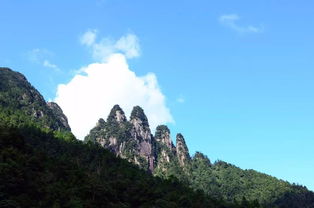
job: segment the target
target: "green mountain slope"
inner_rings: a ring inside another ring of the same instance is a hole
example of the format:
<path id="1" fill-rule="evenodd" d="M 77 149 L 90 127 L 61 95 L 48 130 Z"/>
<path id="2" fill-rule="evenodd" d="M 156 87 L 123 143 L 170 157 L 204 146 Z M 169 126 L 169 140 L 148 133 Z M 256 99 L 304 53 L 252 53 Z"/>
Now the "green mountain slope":
<path id="1" fill-rule="evenodd" d="M 1 87 L 0 136 L 0 207 L 106 207 L 220 207 L 237 207 L 229 203 L 214 199 L 206 195 L 201 191 L 194 191 L 174 178 L 165 180 L 158 177 L 153 177 L 150 173 L 123 159 L 118 158 L 113 154 L 99 145 L 90 142 L 86 144 L 77 140 L 68 129 L 61 125 L 60 112 L 54 113 L 53 109 L 49 110 L 41 96 L 21 75 L 8 69 L 0 68 Z M 20 101 L 24 93 L 31 97 L 29 102 Z M 42 112 L 41 116 L 37 116 L 33 112 Z"/>
<path id="2" fill-rule="evenodd" d="M 5 126 L 0 126 L 0 142 L 1 146 L 0 157 L 0 207 L 7 207 L 233 207 L 212 199 L 201 192 L 195 192 L 175 180 L 164 180 L 154 177 L 123 159 L 116 158 L 112 153 L 94 144 L 84 144 L 74 139 L 66 142 L 63 137 L 56 137 L 53 132 L 46 132 L 34 127 L 29 126 L 24 128 L 9 128 Z"/>
<path id="3" fill-rule="evenodd" d="M 66 117 L 58 105 L 54 103 L 46 103 L 40 93 L 28 83 L 24 76 L 7 68 L 0 68 L 0 207 L 215 207 L 246 208 L 271 207 L 310 208 L 314 207 L 314 194 L 304 187 L 293 185 L 265 174 L 260 173 L 253 170 L 243 170 L 235 166 L 222 161 L 218 161 L 212 164 L 208 158 L 200 152 L 191 157 L 184 139 L 183 135 L 177 133 L 175 146 L 171 141 L 170 130 L 164 125 L 157 127 L 155 137 L 151 133 L 148 120 L 143 111 L 138 105 L 134 108 L 130 120 L 126 119 L 123 111 L 118 105 L 114 106 L 107 120 L 101 119 L 86 138 L 86 142 L 76 140 L 70 130 Z"/>
<path id="4" fill-rule="evenodd" d="M 51 102 L 47 103 L 42 96 L 26 79 L 21 73 L 15 72 L 8 68 L 0 68 L 0 110 L 13 118 L 10 122 L 7 118 L 0 118 L 15 125 L 20 125 L 23 123 L 24 117 L 30 117 L 34 123 L 35 122 L 39 125 L 46 128 L 50 128 L 56 130 L 70 130 L 66 116 L 62 112 L 61 108 L 55 103 Z"/>
<path id="5" fill-rule="evenodd" d="M 198 152 L 191 158 L 182 133 L 176 135 L 176 145 L 173 144 L 170 135 L 170 131 L 167 126 L 163 125 L 157 127 L 155 136 L 150 135 L 149 123 L 142 109 L 136 106 L 131 114 L 130 122 L 126 119 L 122 109 L 117 105 L 112 109 L 107 121 L 100 119 L 95 128 L 93 128 L 84 140 L 97 143 L 114 153 L 119 157 L 125 158 L 145 170 L 149 170 L 155 175 L 167 179 L 175 176 L 180 181 L 196 190 L 201 190 L 210 196 L 230 202 L 236 202 L 248 201 L 255 204 L 261 204 L 266 207 L 286 207 L 295 208 L 314 207 L 314 193 L 301 186 L 293 185 L 287 182 L 265 174 L 252 170 L 243 170 L 233 165 L 222 161 L 217 161 L 213 165 L 206 156 Z M 136 117 L 135 123 L 134 121 L 134 115 L 141 115 Z M 152 165 L 148 165 L 152 158 Z M 142 135 L 141 137 L 136 135 Z"/>
<path id="6" fill-rule="evenodd" d="M 213 164 L 210 163 L 207 157 L 200 153 L 196 153 L 191 162 L 189 174 L 191 174 L 190 183 L 193 188 L 197 188 L 202 187 L 202 190 L 211 195 L 217 194 L 217 197 L 221 196 L 228 201 L 234 201 L 232 200 L 240 201 L 244 198 L 251 201 L 257 200 L 266 207 L 273 207 L 277 206 L 282 207 L 314 207 L 314 193 L 309 191 L 304 187 L 291 184 L 287 182 L 265 174 L 252 170 L 243 170 L 231 164 L 222 161 L 218 161 Z"/>

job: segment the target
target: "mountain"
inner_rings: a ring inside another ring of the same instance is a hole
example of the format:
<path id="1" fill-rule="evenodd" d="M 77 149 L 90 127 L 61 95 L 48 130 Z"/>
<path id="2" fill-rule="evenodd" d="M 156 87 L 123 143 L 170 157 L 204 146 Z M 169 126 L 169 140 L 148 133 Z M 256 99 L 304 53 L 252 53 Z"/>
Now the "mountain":
<path id="1" fill-rule="evenodd" d="M 167 179 L 175 177 L 185 184 L 196 190 L 201 190 L 210 196 L 220 199 L 235 203 L 247 201 L 257 206 L 261 204 L 265 207 L 285 207 L 294 208 L 314 207 L 314 193 L 310 191 L 305 187 L 296 185 L 253 170 L 243 170 L 231 164 L 221 161 L 217 161 L 213 164 L 204 154 L 197 152 L 191 157 L 183 135 L 179 133 L 176 136 L 176 145 L 173 144 L 169 128 L 165 125 L 161 125 L 156 128 L 155 135 L 153 136 L 149 127 L 149 123 L 143 109 L 138 106 L 134 107 L 129 120 L 129 122 L 119 105 L 115 105 L 112 109 L 106 121 L 103 119 L 99 119 L 98 123 L 85 138 L 85 142 L 95 143 L 109 150 L 119 157 L 124 158 L 156 176 Z"/>
<path id="2" fill-rule="evenodd" d="M 15 72 L 8 68 L 0 68 L 0 76 L 1 80 L 0 85 L 0 110 L 10 115 L 15 115 L 21 117 L 15 125 L 21 125 L 23 122 L 23 117 L 30 117 L 32 121 L 43 127 L 48 128 L 55 130 L 70 130 L 70 127 L 67 121 L 67 117 L 63 113 L 60 107 L 56 103 L 50 102 L 46 102 L 43 97 L 27 80 L 21 73 Z M 14 122 L 14 118 L 10 121 L 5 121 L 9 123 Z M 4 118 L 2 117 L 3 120 L 8 119 L 8 117 Z"/>
<path id="3" fill-rule="evenodd" d="M 148 126 L 148 122 L 140 108 L 136 108 L 132 116 L 132 124 L 126 121 L 123 111 L 117 106 L 106 122 L 99 120 L 97 127 L 93 132 L 98 138 L 98 130 L 106 127 L 107 131 L 103 138 L 113 135 L 110 140 L 98 140 L 95 145 L 90 142 L 86 144 L 76 139 L 71 132 L 67 120 L 60 107 L 54 103 L 46 103 L 40 94 L 26 79 L 23 75 L 6 68 L 0 68 L 0 203 L 0 207 L 12 208 L 17 207 L 63 207 L 67 208 L 100 207 L 118 208 L 125 207 L 149 207 L 174 208 L 179 207 L 240 208 L 237 205 L 212 198 L 201 191 L 194 191 L 184 184 L 179 182 L 176 178 L 164 179 L 152 176 L 152 174 L 125 160 L 117 157 L 106 149 L 99 146 L 98 142 L 105 142 L 106 147 L 126 157 L 133 155 L 133 162 L 139 161 L 149 170 L 153 170 L 150 161 L 155 161 L 153 151 L 149 148 L 153 140 Z M 120 139 L 131 136 L 139 141 L 133 145 L 139 149 L 131 147 L 126 148 L 132 141 L 121 142 Z"/>
<path id="4" fill-rule="evenodd" d="M 221 161 L 211 162 L 206 155 L 198 152 L 190 156 L 183 134 L 177 134 L 175 145 L 171 139 L 171 133 L 167 126 L 161 125 L 156 128 L 155 135 L 151 133 L 148 120 L 142 108 L 135 106 L 128 120 L 120 107 L 115 105 L 106 120 L 100 119 L 83 142 L 76 139 L 70 131 L 66 116 L 62 113 L 62 109 L 56 103 L 47 103 L 42 96 L 26 79 L 23 75 L 6 68 L 0 68 L 0 207 L 7 207 L 182 207 L 245 208 L 271 207 L 310 208 L 314 207 L 314 194 L 305 187 L 294 185 L 262 173 L 251 170 L 243 170 L 231 164 Z"/>
<path id="5" fill-rule="evenodd" d="M 111 111 L 108 117 L 106 122 L 100 118 L 95 128 L 91 130 L 89 135 L 85 139 L 85 141 L 92 141 L 93 143 L 97 142 L 102 146 L 110 150 L 122 158 L 126 158 L 130 161 L 149 171 L 153 171 L 154 167 L 155 159 L 154 153 L 151 148 L 154 146 L 151 132 L 149 127 L 147 118 L 142 109 L 138 106 L 134 107 L 133 112 L 132 110 L 130 121 L 127 120 L 123 111 L 119 106 L 120 105 L 115 105 Z"/>

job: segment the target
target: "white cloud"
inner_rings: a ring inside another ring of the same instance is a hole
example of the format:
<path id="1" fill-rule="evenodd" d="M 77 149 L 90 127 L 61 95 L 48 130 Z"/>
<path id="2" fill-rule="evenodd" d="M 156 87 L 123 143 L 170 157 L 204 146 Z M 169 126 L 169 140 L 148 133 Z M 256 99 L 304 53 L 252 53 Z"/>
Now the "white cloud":
<path id="1" fill-rule="evenodd" d="M 127 58 L 131 58 L 138 57 L 140 54 L 139 40 L 138 39 L 134 34 L 129 34 L 126 36 L 121 37 L 116 43 L 115 46 L 116 49 L 121 51 L 124 52 Z"/>
<path id="2" fill-rule="evenodd" d="M 52 63 L 47 59 L 50 58 L 53 56 L 53 53 L 46 49 L 42 49 L 36 48 L 37 49 L 32 49 L 32 50 L 28 52 L 28 59 L 33 63 L 41 65 L 46 68 L 48 68 L 52 69 L 56 71 L 60 71 L 59 67 L 56 65 Z"/>
<path id="3" fill-rule="evenodd" d="M 53 69 L 57 71 L 59 71 L 59 69 L 57 65 L 51 63 L 47 60 L 44 60 L 43 62 L 43 66 L 49 68 Z"/>
<path id="4" fill-rule="evenodd" d="M 138 57 L 140 54 L 140 50 L 139 41 L 136 35 L 132 34 L 128 34 L 124 36 L 122 36 L 119 40 L 115 41 L 108 38 L 104 38 L 102 39 L 98 42 L 96 42 L 97 34 L 97 30 L 89 30 L 85 33 L 84 33 L 80 39 L 81 44 L 87 46 L 91 51 L 93 58 L 97 61 L 103 62 L 107 60 L 109 56 L 115 53 L 123 53 L 127 59 Z"/>
<path id="5" fill-rule="evenodd" d="M 127 61 L 127 57 L 138 56 L 139 47 L 137 37 L 133 37 L 127 35 L 118 40 L 114 45 L 109 44 L 109 50 L 102 46 L 100 50 L 109 51 L 106 55 L 106 59 L 102 59 L 102 63 L 93 63 L 79 69 L 77 73 L 69 83 L 58 85 L 57 94 L 55 100 L 61 107 L 68 118 L 72 131 L 79 139 L 83 139 L 95 125 L 95 124 L 100 117 L 106 119 L 111 109 L 115 104 L 119 104 L 123 108 L 128 118 L 134 106 L 138 105 L 142 107 L 149 120 L 151 129 L 154 130 L 157 125 L 173 122 L 172 116 L 165 103 L 165 97 L 161 91 L 155 74 L 149 73 L 144 76 L 137 76 L 129 67 Z M 125 53 L 116 53 L 116 49 L 111 51 L 112 48 L 119 47 L 115 45 L 119 45 L 120 50 Z M 93 43 L 93 49 L 97 44 Z"/>
<path id="6" fill-rule="evenodd" d="M 236 14 L 227 14 L 219 17 L 219 22 L 224 25 L 234 30 L 239 33 L 258 33 L 263 32 L 263 28 L 262 26 L 258 26 L 260 27 L 250 25 L 246 26 L 242 26 L 238 24 L 237 25 L 237 21 L 241 18 Z"/>
<path id="7" fill-rule="evenodd" d="M 88 31 L 84 33 L 80 39 L 81 44 L 88 46 L 92 46 L 90 45 L 94 44 L 95 40 L 96 40 L 96 36 L 97 30 L 88 30 Z"/>

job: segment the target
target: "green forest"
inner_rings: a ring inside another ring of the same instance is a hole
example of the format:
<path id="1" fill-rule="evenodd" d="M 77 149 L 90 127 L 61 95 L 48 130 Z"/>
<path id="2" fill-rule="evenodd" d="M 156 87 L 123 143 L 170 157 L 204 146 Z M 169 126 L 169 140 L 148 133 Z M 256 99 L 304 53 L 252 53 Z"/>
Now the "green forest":
<path id="1" fill-rule="evenodd" d="M 86 138 L 84 142 L 76 139 L 60 113 L 60 109 L 49 107 L 38 91 L 29 83 L 23 75 L 6 68 L 0 68 L 0 206 L 9 208 L 18 207 L 71 207 L 75 208 L 86 207 L 146 207 L 167 208 L 183 207 L 236 208 L 314 208 L 314 194 L 305 187 L 286 182 L 253 170 L 243 170 L 231 164 L 221 161 L 211 162 L 204 153 L 196 152 L 191 158 L 182 134 L 177 134 L 176 147 L 170 141 L 170 130 L 164 125 L 157 127 L 155 136 L 149 135 L 148 121 L 142 108 L 136 106 L 131 116 L 132 122 L 136 122 L 137 128 L 123 117 L 117 119 L 116 112 L 120 111 L 119 115 L 123 115 L 123 111 L 116 105 L 109 115 L 107 120 L 101 119 Z M 141 141 L 152 146 L 153 151 L 149 153 L 154 162 L 154 171 L 148 169 L 148 159 L 143 158 L 137 148 Z M 125 144 L 125 148 L 119 157 L 115 153 L 115 146 L 106 149 L 98 142 L 97 138 L 101 138 L 106 142 L 111 138 L 116 138 L 118 144 Z M 147 138 L 139 137 L 138 131 L 146 132 Z M 140 139 L 133 140 L 134 135 Z"/>
<path id="2" fill-rule="evenodd" d="M 98 145 L 90 143 L 85 144 L 77 140 L 67 132 L 62 132 L 43 129 L 29 122 L 25 122 L 23 126 L 8 125 L 1 119 L 0 132 L 0 142 L 1 146 L 0 159 L 1 164 L 0 173 L 0 207 L 7 207 L 238 207 L 212 198 L 200 191 L 194 191 L 181 183 L 176 178 L 164 179 L 154 177 L 150 174 L 125 160 L 117 158 L 111 153 Z"/>

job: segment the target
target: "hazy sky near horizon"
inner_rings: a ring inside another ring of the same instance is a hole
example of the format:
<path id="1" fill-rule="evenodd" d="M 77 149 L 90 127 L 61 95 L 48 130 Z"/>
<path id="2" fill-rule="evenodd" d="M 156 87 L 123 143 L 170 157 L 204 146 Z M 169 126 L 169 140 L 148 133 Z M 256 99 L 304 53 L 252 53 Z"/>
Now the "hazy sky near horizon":
<path id="1" fill-rule="evenodd" d="M 185 137 L 191 154 L 201 150 L 213 161 L 220 159 L 245 169 L 254 169 L 288 181 L 307 186 L 310 190 L 314 190 L 314 81 L 314 2 L 302 0 L 228 1 L 184 0 L 176 1 L 110 0 L 44 1 L 34 0 L 24 1 L 0 0 L 0 21 L 1 25 L 0 44 L 0 65 L 9 67 L 24 74 L 33 85 L 42 93 L 46 100 L 53 100 L 59 103 L 69 118 L 73 132 L 81 139 L 96 122 L 99 117 L 106 117 L 111 107 L 117 103 L 129 114 L 134 105 L 142 106 L 148 117 L 152 128 L 161 123 L 166 123 L 170 127 L 173 141 L 175 134 L 181 132 Z"/>

